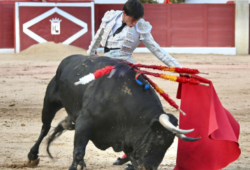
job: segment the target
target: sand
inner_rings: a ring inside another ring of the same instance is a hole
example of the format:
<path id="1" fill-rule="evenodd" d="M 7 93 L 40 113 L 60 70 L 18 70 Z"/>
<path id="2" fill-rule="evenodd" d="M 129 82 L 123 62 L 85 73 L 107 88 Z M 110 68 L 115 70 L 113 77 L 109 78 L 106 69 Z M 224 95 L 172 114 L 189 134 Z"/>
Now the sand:
<path id="1" fill-rule="evenodd" d="M 41 112 L 45 91 L 48 83 L 54 75 L 58 65 L 62 59 L 72 54 L 86 54 L 86 50 L 71 46 L 50 42 L 32 46 L 18 54 L 0 54 L 0 130 L 0 170 L 17 169 L 29 169 L 21 166 L 27 159 L 27 154 L 39 136 L 41 128 Z M 212 55 L 173 54 L 176 60 L 180 62 L 183 67 L 196 68 L 202 71 L 209 72 L 209 75 L 201 75 L 204 77 L 211 80 L 223 105 L 235 118 L 239 122 L 241 127 L 239 143 L 242 153 L 239 159 L 223 169 L 226 170 L 249 170 L 250 168 L 250 106 L 250 55 L 238 55 L 234 56 L 224 55 Z M 67 131 L 51 145 L 51 149 L 54 159 L 50 159 L 46 152 L 46 139 L 42 142 L 39 155 L 40 159 L 40 163 L 36 170 L 48 170 L 68 169 L 72 162 L 73 142 L 74 131 Z M 115 153 L 111 148 L 104 151 L 98 149 L 89 141 L 86 152 L 85 161 L 89 170 L 123 170 L 125 166 L 113 166 L 112 163 L 123 153 Z M 161 170 L 172 170 L 176 163 L 177 139 L 175 139 L 174 143 L 166 154 L 159 168 Z M 181 102 L 175 98 L 178 83 L 157 79 L 153 80 L 179 104 Z M 133 55 L 136 62 L 146 64 L 162 64 L 158 59 L 151 54 L 147 53 L 139 53 Z M 66 115 L 65 109 L 60 109 L 52 123 L 52 127 L 55 127 Z M 178 112 L 174 109 L 165 101 L 161 98 L 165 111 L 173 113 L 178 118 Z"/>

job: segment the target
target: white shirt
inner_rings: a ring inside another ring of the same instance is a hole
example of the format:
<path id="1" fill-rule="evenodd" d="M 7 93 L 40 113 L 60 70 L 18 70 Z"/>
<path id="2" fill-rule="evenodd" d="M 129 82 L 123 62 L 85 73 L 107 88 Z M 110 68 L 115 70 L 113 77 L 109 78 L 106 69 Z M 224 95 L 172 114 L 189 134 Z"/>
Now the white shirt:
<path id="1" fill-rule="evenodd" d="M 114 34 L 117 29 L 122 26 L 122 20 L 123 14 L 121 14 L 117 19 L 115 24 L 112 29 L 112 34 Z M 125 25 L 125 27 L 126 27 L 126 26 Z"/>

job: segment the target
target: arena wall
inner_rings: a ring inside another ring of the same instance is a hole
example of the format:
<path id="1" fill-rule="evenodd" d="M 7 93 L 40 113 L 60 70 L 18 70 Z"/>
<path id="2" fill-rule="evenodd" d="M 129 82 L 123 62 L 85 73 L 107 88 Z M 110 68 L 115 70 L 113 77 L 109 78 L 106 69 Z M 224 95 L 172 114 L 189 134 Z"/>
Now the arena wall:
<path id="1" fill-rule="evenodd" d="M 156 41 L 163 47 L 234 47 L 234 19 L 235 17 L 234 4 L 189 4 L 144 4 L 145 12 L 145 20 L 149 21 L 153 26 L 152 33 Z M 96 22 L 95 27 L 97 32 L 102 17 L 106 11 L 111 9 L 122 10 L 123 5 L 119 4 L 109 5 L 97 5 L 96 3 L 95 8 L 95 18 Z"/>
<path id="2" fill-rule="evenodd" d="M 15 47 L 14 46 L 14 7 L 13 3 L 4 2 L 0 3 L 0 48 L 6 49 Z"/>
<path id="3" fill-rule="evenodd" d="M 145 12 L 145 19 L 153 25 L 152 34 L 156 41 L 169 52 L 174 53 L 194 53 L 195 51 L 198 53 L 209 53 L 234 54 L 236 53 L 234 36 L 235 30 L 235 4 L 144 4 Z M 96 32 L 99 27 L 102 17 L 106 11 L 111 9 L 122 10 L 123 4 L 95 4 L 95 24 Z M 148 52 L 148 50 L 144 48 L 138 48 L 135 52 Z M 142 44 L 138 47 L 144 47 Z"/>
<path id="4" fill-rule="evenodd" d="M 216 51 L 216 48 L 223 53 L 235 54 L 234 36 L 235 28 L 235 4 L 159 4 L 144 4 L 145 10 L 145 19 L 149 21 L 153 26 L 152 33 L 155 39 L 161 46 L 166 48 L 170 52 L 177 52 L 184 48 L 188 51 L 192 51 L 198 48 L 198 52 L 203 51 L 209 53 L 212 49 Z M 0 39 L 1 37 L 0 49 L 10 49 L 15 48 L 14 41 L 14 2 L 0 2 L 0 12 L 5 15 L 0 18 L 0 24 L 5 26 L 0 28 Z M 100 25 L 101 19 L 106 11 L 111 9 L 122 10 L 123 4 L 95 4 L 95 22 L 94 27 L 96 32 Z M 148 52 L 144 48 L 139 48 L 136 52 Z M 80 47 L 87 48 L 85 44 Z M 47 2 L 52 2 L 52 0 L 47 0 Z M 29 47 L 29 44 L 24 47 Z M 55 42 L 61 42 L 59 40 Z M 139 46 L 143 47 L 143 45 Z"/>

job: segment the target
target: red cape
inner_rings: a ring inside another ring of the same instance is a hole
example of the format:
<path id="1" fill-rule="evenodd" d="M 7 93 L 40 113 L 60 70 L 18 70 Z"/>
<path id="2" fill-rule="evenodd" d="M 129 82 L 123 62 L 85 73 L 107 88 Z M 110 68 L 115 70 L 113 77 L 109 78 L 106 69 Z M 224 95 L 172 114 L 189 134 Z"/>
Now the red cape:
<path id="1" fill-rule="evenodd" d="M 178 89 L 177 98 L 181 98 L 181 109 L 188 115 L 184 116 L 180 114 L 179 123 L 179 128 L 184 129 L 189 129 L 196 128 L 193 132 L 185 135 L 191 137 L 201 137 L 200 140 L 193 142 L 187 142 L 179 139 L 178 143 L 177 158 L 176 166 L 173 170 L 217 170 L 227 166 L 229 164 L 237 159 L 241 153 L 238 142 L 240 129 L 239 123 L 234 118 L 222 105 L 218 97 L 211 81 L 197 76 L 200 80 L 202 82 L 210 84 L 210 87 L 199 85 L 180 84 Z"/>

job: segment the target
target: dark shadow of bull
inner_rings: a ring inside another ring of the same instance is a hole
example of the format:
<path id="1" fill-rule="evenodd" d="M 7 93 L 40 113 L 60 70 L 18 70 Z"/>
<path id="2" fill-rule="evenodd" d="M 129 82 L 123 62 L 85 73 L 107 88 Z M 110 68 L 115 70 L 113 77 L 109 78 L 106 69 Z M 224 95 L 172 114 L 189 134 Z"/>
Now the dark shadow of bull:
<path id="1" fill-rule="evenodd" d="M 182 130 L 177 128 L 178 120 L 171 114 L 166 114 L 155 91 L 151 88 L 146 90 L 136 83 L 135 78 L 136 72 L 125 61 L 112 59 L 105 57 L 91 57 L 80 55 L 74 55 L 64 59 L 59 66 L 55 75 L 50 82 L 46 91 L 42 113 L 42 120 L 43 124 L 40 136 L 35 144 L 31 149 L 28 155 L 29 161 L 32 166 L 38 164 L 39 145 L 50 129 L 52 120 L 59 109 L 63 108 L 67 111 L 68 116 L 65 120 L 61 121 L 52 134 L 48 141 L 48 145 L 47 149 L 49 154 L 49 144 L 65 130 L 75 130 L 73 160 L 69 170 L 76 170 L 79 166 L 81 170 L 86 167 L 84 160 L 86 145 L 90 139 L 98 149 L 104 150 L 111 147 L 117 152 L 123 151 L 127 154 L 135 169 L 152 170 L 156 170 L 163 159 L 165 153 L 173 142 L 175 135 L 180 138 L 187 141 L 195 141 L 199 138 L 189 138 L 182 134 L 192 132 L 193 130 Z M 111 76 L 106 75 L 88 84 L 75 86 L 74 83 L 78 81 L 83 76 L 105 67 L 109 65 L 115 67 L 115 73 Z M 145 84 L 148 82 L 140 75 L 139 80 Z"/>

